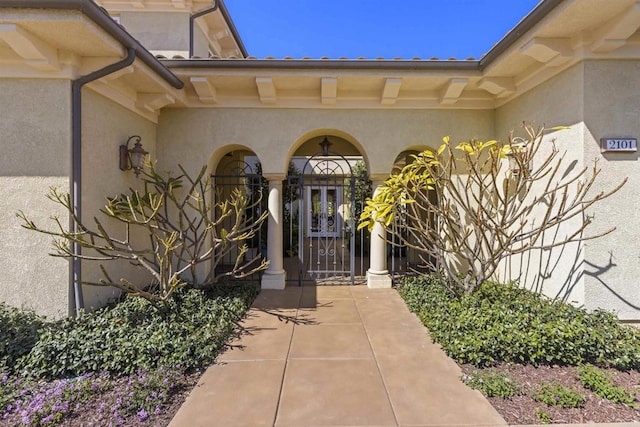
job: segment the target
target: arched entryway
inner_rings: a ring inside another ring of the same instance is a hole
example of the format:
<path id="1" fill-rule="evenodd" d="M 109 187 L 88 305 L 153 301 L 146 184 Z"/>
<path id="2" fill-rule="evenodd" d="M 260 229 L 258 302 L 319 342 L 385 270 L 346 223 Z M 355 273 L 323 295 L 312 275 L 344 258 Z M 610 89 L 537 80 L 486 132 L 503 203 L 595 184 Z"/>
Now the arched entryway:
<path id="1" fill-rule="evenodd" d="M 284 190 L 283 218 L 285 225 L 285 265 L 287 272 L 287 281 L 296 283 L 311 282 L 323 284 L 352 283 L 365 283 L 368 264 L 368 232 L 357 230 L 357 222 L 365 200 L 370 194 L 370 185 L 366 166 L 363 156 L 351 143 L 336 135 L 323 135 L 308 140 L 297 149 L 291 160 Z"/>
<path id="2" fill-rule="evenodd" d="M 425 273 L 432 269 L 433 263 L 431 259 L 426 259 L 424 254 L 411 247 L 416 241 L 417 236 L 412 236 L 407 230 L 412 228 L 410 222 L 420 221 L 422 225 L 436 227 L 436 223 L 432 212 L 420 211 L 413 204 L 409 207 L 413 209 L 410 215 L 403 215 L 402 211 L 395 217 L 391 227 L 392 231 L 389 240 L 388 251 L 390 272 L 394 281 L 399 277 L 419 273 Z M 391 174 L 399 174 L 404 167 L 412 163 L 420 152 L 431 149 L 423 147 L 419 149 L 408 149 L 400 153 L 395 159 Z M 436 206 L 437 202 L 437 192 L 427 189 L 422 189 L 428 199 Z M 408 209 L 407 205 L 402 205 L 399 209 Z"/>
<path id="3" fill-rule="evenodd" d="M 214 202 L 228 200 L 234 191 L 240 191 L 247 198 L 247 204 L 242 214 L 242 220 L 249 224 L 257 221 L 267 209 L 267 184 L 262 175 L 262 170 L 260 162 L 256 154 L 246 148 L 228 149 L 225 154 L 221 156 L 211 176 Z M 267 221 L 264 221 L 258 232 L 252 237 L 236 244 L 226 252 L 222 259 L 216 260 L 214 267 L 218 273 L 236 268 L 239 262 L 247 264 L 247 271 L 253 266 L 257 266 L 266 255 L 267 241 Z M 225 229 L 230 230 L 233 226 L 230 221 L 235 221 L 234 214 L 218 225 L 220 230 Z M 258 280 L 260 276 L 259 272 L 246 277 L 251 280 Z M 241 246 L 246 245 L 247 249 L 244 255 L 240 258 Z M 212 212 L 215 217 L 217 212 Z"/>

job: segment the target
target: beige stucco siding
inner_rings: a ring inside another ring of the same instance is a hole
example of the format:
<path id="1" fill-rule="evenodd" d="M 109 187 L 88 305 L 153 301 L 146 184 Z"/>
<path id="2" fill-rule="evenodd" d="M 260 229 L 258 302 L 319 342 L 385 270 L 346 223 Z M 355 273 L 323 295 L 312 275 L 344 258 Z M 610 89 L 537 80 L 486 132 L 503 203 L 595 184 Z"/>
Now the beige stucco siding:
<path id="1" fill-rule="evenodd" d="M 276 174 L 285 176 L 290 158 L 299 146 L 312 137 L 323 135 L 335 135 L 346 139 L 359 149 L 367 162 L 371 174 L 389 175 L 396 156 L 407 149 L 439 146 L 444 135 L 450 135 L 455 140 L 473 137 L 489 139 L 493 134 L 494 112 L 489 110 L 385 110 L 297 110 L 275 109 L 264 110 L 248 109 L 200 109 L 196 110 L 176 109 L 165 109 L 160 116 L 158 135 L 158 157 L 161 166 L 171 168 L 180 163 L 194 171 L 208 162 L 213 154 L 222 155 L 232 147 L 245 147 L 255 152 L 261 160 L 265 175 Z"/>
<path id="2" fill-rule="evenodd" d="M 194 25 L 193 55 L 197 57 L 204 58 L 208 58 L 210 53 L 209 43 L 202 29 L 196 21 Z"/>
<path id="3" fill-rule="evenodd" d="M 68 192 L 71 145 L 71 87 L 69 81 L 25 80 L 0 80 L 0 133 L 3 154 L 0 158 L 0 186 L 2 193 L 0 200 L 0 278 L 0 300 L 14 306 L 31 308 L 42 314 L 52 317 L 68 315 L 68 261 L 48 255 L 52 247 L 50 237 L 23 229 L 15 215 L 18 210 L 22 210 L 39 225 L 50 223 L 49 216 L 58 215 L 65 226 L 68 222 L 65 212 L 45 198 L 49 187 L 53 186 Z"/>
<path id="4" fill-rule="evenodd" d="M 182 12 L 167 13 L 157 12 L 124 12 L 120 13 L 120 22 L 128 32 L 150 51 L 188 51 L 189 47 L 189 14 L 186 10 Z"/>
<path id="5" fill-rule="evenodd" d="M 583 95 L 584 87 L 583 66 L 578 64 L 496 110 L 496 136 L 505 141 L 512 130 L 519 135 L 523 135 L 522 122 L 534 122 L 538 125 L 544 125 L 548 128 L 561 125 L 570 126 L 569 130 L 549 133 L 545 140 L 548 147 L 545 152 L 550 149 L 551 140 L 555 140 L 559 152 L 565 154 L 561 176 L 567 172 L 580 170 L 584 165 L 583 142 L 584 138 L 583 111 Z M 564 247 L 544 251 L 536 250 L 512 257 L 506 262 L 498 278 L 502 280 L 517 280 L 526 287 L 543 292 L 551 297 L 555 297 L 582 305 L 585 301 L 584 292 L 583 258 L 585 250 L 578 244 L 569 244 Z M 577 218 L 545 236 L 545 244 L 571 234 L 575 230 L 580 227 L 581 219 Z"/>
<path id="6" fill-rule="evenodd" d="M 133 135 L 141 136 L 144 149 L 154 158 L 156 133 L 155 124 L 101 96 L 86 87 L 83 91 L 83 148 L 82 157 L 83 161 L 82 206 L 84 223 L 94 225 L 93 217 L 104 218 L 98 211 L 105 205 L 105 197 L 129 192 L 129 188 L 143 190 L 142 181 L 135 178 L 133 171 L 120 171 L 119 166 L 118 147 Z M 114 280 L 124 277 L 135 283 L 149 284 L 151 277 L 140 269 L 136 269 L 127 263 L 110 261 L 104 264 Z M 85 307 L 90 308 L 100 307 L 118 294 L 114 288 L 83 286 Z M 102 277 L 98 262 L 86 260 L 83 264 L 83 281 L 96 281 Z M 107 221 L 103 224 L 118 237 L 124 236 L 124 227 L 114 221 Z M 138 234 L 138 242 L 143 237 Z"/>
<path id="7" fill-rule="evenodd" d="M 640 137 L 640 61 L 591 61 L 585 63 L 585 160 L 598 159 L 598 165 L 602 170 L 599 181 L 594 193 L 614 187 L 624 176 L 630 179 L 621 190 L 603 203 L 596 206 L 590 212 L 594 217 L 594 230 L 603 230 L 615 225 L 618 229 L 606 237 L 585 243 L 585 305 L 591 308 L 604 306 L 617 312 L 622 319 L 638 319 L 640 315 L 640 294 L 638 290 L 638 279 L 640 275 L 640 212 L 638 208 L 638 196 L 640 192 L 638 152 L 630 153 L 600 153 L 600 137 Z"/>

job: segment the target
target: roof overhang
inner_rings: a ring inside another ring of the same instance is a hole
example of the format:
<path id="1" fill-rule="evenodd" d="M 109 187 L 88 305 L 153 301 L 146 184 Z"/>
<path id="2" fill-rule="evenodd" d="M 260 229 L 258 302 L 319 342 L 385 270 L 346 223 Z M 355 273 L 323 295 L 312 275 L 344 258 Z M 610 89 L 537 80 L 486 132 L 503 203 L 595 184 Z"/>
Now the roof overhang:
<path id="1" fill-rule="evenodd" d="M 243 58 L 248 56 L 247 50 L 223 0 L 217 0 L 217 8 L 213 11 L 195 19 L 195 25 L 200 27 L 209 44 L 215 47 L 216 51 L 220 53 L 220 57 L 230 57 Z M 112 13 L 135 12 L 143 12 L 188 13 L 193 15 L 211 8 L 216 2 L 215 0 L 95 0 L 98 4 L 104 7 Z"/>
<path id="2" fill-rule="evenodd" d="M 125 57 L 129 49 L 135 49 L 137 59 L 131 66 L 89 84 L 92 89 L 153 121 L 157 121 L 160 108 L 176 102 L 184 104 L 184 92 L 177 90 L 184 86 L 182 81 L 122 28 L 102 9 L 90 0 L 0 0 L 0 78 L 21 78 L 74 80 L 118 61 Z"/>
<path id="3" fill-rule="evenodd" d="M 185 81 L 189 107 L 340 108 L 451 108 L 494 109 L 581 61 L 596 59 L 640 59 L 640 0 L 544 0 L 486 54 L 479 60 L 417 60 L 317 59 L 257 59 L 163 60 L 164 64 Z"/>

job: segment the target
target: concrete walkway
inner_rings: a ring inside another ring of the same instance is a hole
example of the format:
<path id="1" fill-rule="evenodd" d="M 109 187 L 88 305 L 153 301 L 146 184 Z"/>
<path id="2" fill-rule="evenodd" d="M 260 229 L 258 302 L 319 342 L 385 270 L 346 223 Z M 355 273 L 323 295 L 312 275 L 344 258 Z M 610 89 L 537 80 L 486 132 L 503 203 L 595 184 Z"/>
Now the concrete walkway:
<path id="1" fill-rule="evenodd" d="M 464 386 L 459 379 L 460 370 L 437 346 L 431 343 L 426 331 L 415 315 L 411 314 L 394 289 L 369 289 L 364 286 L 304 286 L 289 288 L 283 291 L 261 291 L 243 324 L 245 330 L 243 336 L 208 369 L 172 421 L 170 427 L 231 426 L 386 426 L 505 425 L 504 421 L 480 393 Z"/>

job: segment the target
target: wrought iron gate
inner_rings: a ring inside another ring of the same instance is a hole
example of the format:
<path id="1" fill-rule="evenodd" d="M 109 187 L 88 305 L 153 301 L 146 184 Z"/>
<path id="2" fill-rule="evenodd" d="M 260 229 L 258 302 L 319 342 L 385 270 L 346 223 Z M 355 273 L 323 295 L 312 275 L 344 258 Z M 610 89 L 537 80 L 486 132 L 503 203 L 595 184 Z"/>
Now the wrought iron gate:
<path id="1" fill-rule="evenodd" d="M 290 173 L 285 184 L 284 199 L 285 245 L 288 267 L 288 281 L 326 283 L 355 283 L 365 280 L 365 273 L 368 266 L 368 232 L 356 230 L 359 215 L 364 205 L 364 200 L 370 193 L 370 186 L 365 168 L 363 174 L 355 175 L 350 160 L 339 154 L 328 151 L 328 142 L 322 144 L 324 150 L 308 158 L 301 171 L 294 174 Z"/>
<path id="2" fill-rule="evenodd" d="M 267 202 L 266 198 L 268 186 L 266 181 L 262 176 L 260 164 L 252 165 L 242 160 L 235 160 L 228 163 L 216 174 L 212 175 L 213 197 L 217 200 L 226 200 L 235 189 L 243 192 L 247 198 L 247 207 L 244 213 L 244 220 L 250 223 L 258 219 L 267 208 Z M 232 269 L 236 263 L 242 244 L 246 245 L 248 249 L 244 256 L 245 261 L 257 266 L 262 258 L 266 257 L 266 241 L 267 221 L 263 221 L 260 231 L 252 237 L 242 242 L 238 242 L 224 257 L 216 267 L 222 272 Z M 221 224 L 225 228 L 230 229 L 231 223 L 236 218 L 228 217 L 228 224 Z M 256 273 L 248 278 L 254 280 L 259 279 L 261 273 Z"/>

